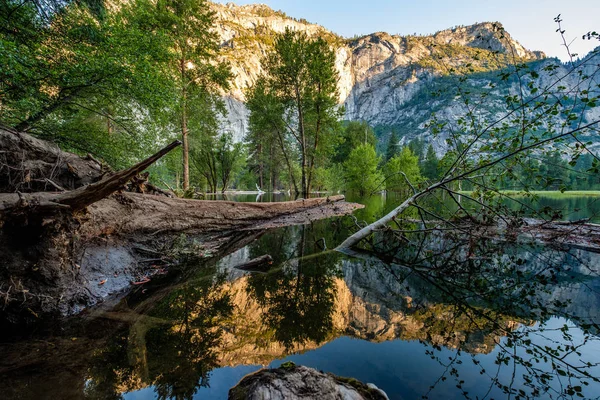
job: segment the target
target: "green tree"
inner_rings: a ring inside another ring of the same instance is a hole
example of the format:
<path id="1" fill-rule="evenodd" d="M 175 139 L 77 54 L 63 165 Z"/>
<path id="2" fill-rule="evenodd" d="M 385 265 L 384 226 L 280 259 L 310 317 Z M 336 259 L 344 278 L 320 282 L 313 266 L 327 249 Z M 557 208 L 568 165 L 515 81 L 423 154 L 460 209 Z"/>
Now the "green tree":
<path id="1" fill-rule="evenodd" d="M 183 146 L 183 186 L 184 190 L 188 188 L 190 183 L 189 160 L 190 145 L 189 140 L 190 119 L 198 118 L 198 114 L 191 111 L 195 103 L 200 103 L 205 109 L 205 113 L 214 111 L 217 100 L 215 94 L 218 89 L 227 89 L 231 74 L 228 64 L 216 61 L 220 50 L 220 45 L 217 34 L 213 29 L 215 13 L 210 10 L 208 2 L 204 0 L 157 0 L 156 7 L 158 12 L 160 27 L 166 31 L 171 42 L 172 56 L 171 60 L 172 74 L 171 78 L 176 86 L 178 92 L 176 105 L 176 109 Z"/>
<path id="2" fill-rule="evenodd" d="M 194 146 L 190 154 L 191 161 L 194 168 L 203 179 L 207 186 L 207 191 L 210 193 L 216 193 L 218 190 L 219 174 L 218 153 L 216 149 L 216 140 L 211 137 L 203 137 L 198 143 L 198 145 Z"/>
<path id="3" fill-rule="evenodd" d="M 425 156 L 425 145 L 424 140 L 419 138 L 415 138 L 409 142 L 408 146 L 412 152 L 412 153 L 418 157 L 419 162 L 423 161 L 423 160 Z"/>
<path id="4" fill-rule="evenodd" d="M 385 161 L 387 162 L 393 158 L 398 152 L 399 148 L 399 139 L 395 129 L 392 129 L 391 135 L 389 139 L 385 157 Z"/>
<path id="5" fill-rule="evenodd" d="M 422 171 L 424 176 L 429 179 L 433 180 L 438 179 L 439 175 L 439 160 L 434 150 L 432 145 L 430 144 L 427 149 L 427 151 L 425 159 L 422 163 Z"/>
<path id="6" fill-rule="evenodd" d="M 316 167 L 326 162 L 337 141 L 340 111 L 337 106 L 337 86 L 338 76 L 335 66 L 335 54 L 323 38 L 310 38 L 304 33 L 287 30 L 276 38 L 273 51 L 262 61 L 265 72 L 265 89 L 281 106 L 281 112 L 271 124 L 285 127 L 285 137 L 289 137 L 298 151 L 301 171 L 301 191 L 305 194 L 310 192 L 314 171 Z"/>
<path id="7" fill-rule="evenodd" d="M 243 143 L 234 143 L 231 134 L 226 134 L 221 135 L 218 141 L 216 150 L 219 170 L 219 174 L 221 182 L 222 192 L 226 191 L 231 183 L 232 179 L 240 169 L 244 160 L 242 159 L 243 151 Z"/>
<path id="8" fill-rule="evenodd" d="M 291 184 L 296 192 L 298 192 L 295 177 L 293 173 L 295 160 L 285 129 L 284 122 L 281 117 L 283 110 L 282 104 L 268 92 L 265 79 L 261 77 L 247 93 L 247 106 L 250 111 L 248 132 L 245 139 L 249 152 L 248 167 L 257 175 L 259 188 L 267 187 L 273 191 L 277 186 L 280 174 L 284 164 Z"/>
<path id="9" fill-rule="evenodd" d="M 153 18 L 149 1 L 139 0 L 109 11 L 97 6 L 93 8 L 86 6 L 85 2 L 43 2 L 6 0 L 0 6 L 0 17 L 3 27 L 0 31 L 0 58 L 4 60 L 0 73 L 0 121 L 19 130 L 26 130 L 57 142 L 70 149 L 111 157 L 110 149 L 115 148 L 113 164 L 133 153 L 151 142 L 148 138 L 156 132 L 148 121 L 148 116 L 156 117 L 155 111 L 162 109 L 170 97 L 171 84 L 159 66 L 168 56 L 168 49 L 164 44 L 164 36 L 151 28 Z M 136 122 L 141 120 L 146 129 L 143 133 L 137 127 Z M 58 9 L 52 6 L 61 4 Z"/>
<path id="10" fill-rule="evenodd" d="M 351 191 L 357 191 L 361 196 L 375 191 L 382 181 L 382 177 L 381 173 L 378 169 L 378 165 L 380 160 L 376 153 L 374 146 L 367 144 L 362 144 L 353 149 L 348 158 L 344 163 L 345 176 L 346 182 L 346 188 Z"/>
<path id="11" fill-rule="evenodd" d="M 409 184 L 414 185 L 418 184 L 422 179 L 420 171 L 418 157 L 413 153 L 409 147 L 404 147 L 399 154 L 396 155 L 385 164 L 384 169 L 384 174 L 386 178 L 385 183 L 387 191 L 407 191 L 411 190 Z"/>
<path id="12" fill-rule="evenodd" d="M 346 123 L 345 123 L 341 132 L 341 139 L 339 144 L 336 149 L 332 159 L 333 163 L 342 163 L 346 161 L 352 150 L 360 145 L 366 143 L 376 147 L 377 139 L 373 130 L 368 124 L 367 122 L 361 121 L 351 121 Z"/>
<path id="13" fill-rule="evenodd" d="M 539 169 L 538 184 L 541 189 L 550 190 L 564 189 L 570 180 L 570 168 L 566 160 L 562 159 L 561 154 L 557 151 L 554 151 L 542 154 L 539 158 Z"/>

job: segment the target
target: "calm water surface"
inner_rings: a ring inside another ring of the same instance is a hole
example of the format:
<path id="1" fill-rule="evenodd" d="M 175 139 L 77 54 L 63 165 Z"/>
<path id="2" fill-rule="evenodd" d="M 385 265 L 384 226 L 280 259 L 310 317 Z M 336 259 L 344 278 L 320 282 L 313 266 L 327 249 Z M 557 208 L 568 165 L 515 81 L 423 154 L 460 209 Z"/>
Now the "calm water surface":
<path id="1" fill-rule="evenodd" d="M 27 399 L 226 399 L 228 390 L 244 376 L 265 366 L 275 367 L 287 361 L 377 384 L 392 399 L 599 398 L 600 394 L 600 255 L 578 250 L 561 251 L 532 245 L 468 240 L 435 236 L 409 237 L 410 243 L 398 249 L 386 234 L 376 235 L 373 251 L 351 257 L 330 251 L 356 227 L 353 219 L 346 217 L 265 232 L 228 255 L 201 262 L 190 259 L 177 271 L 137 289 L 129 296 L 30 339 L 8 340 L 0 349 L 2 373 L 0 391 L 10 398 Z M 562 210 L 561 218 L 573 220 L 588 217 L 599 223 L 600 203 L 596 197 L 543 197 L 535 204 Z M 402 200 L 395 195 L 356 199 L 367 207 L 355 213 L 358 221 L 372 221 L 388 212 Z M 268 253 L 275 261 L 267 274 L 244 273 L 233 268 L 243 262 Z M 242 195 L 227 199 L 237 201 L 287 201 L 286 195 Z M 452 210 L 452 202 L 444 200 L 438 208 Z"/>

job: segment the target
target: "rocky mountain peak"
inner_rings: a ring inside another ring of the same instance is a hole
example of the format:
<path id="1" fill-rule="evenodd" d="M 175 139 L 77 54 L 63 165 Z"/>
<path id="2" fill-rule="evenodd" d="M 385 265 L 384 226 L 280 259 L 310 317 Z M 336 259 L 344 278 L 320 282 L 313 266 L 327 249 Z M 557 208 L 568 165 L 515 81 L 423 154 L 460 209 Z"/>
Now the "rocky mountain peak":
<path id="1" fill-rule="evenodd" d="M 523 58 L 536 59 L 545 58 L 544 53 L 531 51 L 525 48 L 508 33 L 500 22 L 484 22 L 466 26 L 458 26 L 453 28 L 440 31 L 434 34 L 433 37 L 436 42 L 444 44 L 454 44 L 502 53 L 510 53 L 514 51 L 515 55 Z"/>
<path id="2" fill-rule="evenodd" d="M 242 140 L 246 132 L 248 112 L 244 104 L 247 90 L 262 73 L 261 60 L 272 48 L 276 34 L 284 32 L 286 28 L 304 32 L 309 36 L 320 36 L 328 40 L 336 55 L 336 68 L 339 74 L 338 89 L 340 104 L 344 106 L 346 120 L 363 120 L 374 126 L 387 127 L 405 125 L 406 137 L 423 134 L 422 122 L 431 112 L 424 107 L 414 108 L 411 103 L 431 91 L 431 82 L 447 73 L 449 68 L 464 73 L 493 71 L 502 68 L 503 63 L 514 55 L 524 61 L 534 61 L 545 57 L 543 53 L 530 51 L 510 36 L 499 22 L 486 22 L 465 26 L 459 26 L 440 31 L 432 35 L 416 35 L 403 36 L 380 32 L 353 38 L 343 38 L 321 26 L 302 19 L 293 18 L 280 11 L 275 11 L 263 4 L 239 6 L 230 3 L 211 5 L 217 16 L 216 32 L 221 36 L 224 56 L 230 64 L 235 77 L 230 92 L 223 94 L 229 113 L 225 122 L 225 129 L 232 132 L 237 140 Z"/>

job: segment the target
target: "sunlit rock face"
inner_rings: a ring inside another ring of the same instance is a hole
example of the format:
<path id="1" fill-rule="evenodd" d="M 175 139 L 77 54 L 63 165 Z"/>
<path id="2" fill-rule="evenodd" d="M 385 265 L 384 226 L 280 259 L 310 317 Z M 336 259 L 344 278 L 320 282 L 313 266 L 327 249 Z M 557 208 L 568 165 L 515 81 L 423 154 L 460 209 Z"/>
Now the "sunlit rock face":
<path id="1" fill-rule="evenodd" d="M 345 120 L 366 120 L 373 126 L 390 126 L 402 124 L 409 119 L 418 121 L 414 135 L 423 134 L 422 124 L 440 104 L 430 104 L 420 107 L 410 106 L 410 102 L 438 77 L 444 73 L 443 69 L 472 64 L 479 70 L 493 69 L 489 62 L 480 58 L 483 53 L 487 58 L 493 52 L 514 54 L 528 60 L 543 59 L 543 53 L 528 51 L 506 32 L 502 40 L 497 38 L 502 25 L 495 23 L 483 23 L 441 31 L 431 36 L 399 36 L 380 32 L 353 39 L 342 38 L 320 26 L 301 19 L 297 20 L 263 5 L 250 5 L 244 6 L 212 4 L 218 20 L 216 31 L 220 36 L 225 58 L 230 64 L 235 77 L 230 90 L 225 97 L 229 115 L 224 122 L 225 130 L 233 133 L 236 140 L 242 140 L 247 130 L 247 112 L 243 104 L 246 98 L 246 91 L 256 80 L 262 72 L 261 59 L 271 50 L 275 34 L 284 32 L 286 28 L 304 32 L 311 36 L 323 36 L 330 44 L 336 55 L 336 68 L 339 74 L 338 90 L 339 102 L 345 108 Z M 454 118 L 464 110 L 451 102 L 440 107 L 444 117 Z M 445 146 L 443 137 L 433 143 L 438 150 Z M 438 61 L 440 50 L 443 57 Z"/>

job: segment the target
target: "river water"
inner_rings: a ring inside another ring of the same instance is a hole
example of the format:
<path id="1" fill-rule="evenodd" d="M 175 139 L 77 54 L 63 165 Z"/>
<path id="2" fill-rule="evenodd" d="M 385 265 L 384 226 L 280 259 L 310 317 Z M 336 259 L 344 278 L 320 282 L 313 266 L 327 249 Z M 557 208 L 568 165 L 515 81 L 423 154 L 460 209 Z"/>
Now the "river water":
<path id="1" fill-rule="evenodd" d="M 244 376 L 265 366 L 276 367 L 287 361 L 378 385 L 393 399 L 599 398 L 600 386 L 600 255 L 582 251 L 485 240 L 475 242 L 458 237 L 420 236 L 401 248 L 391 246 L 387 235 L 377 235 L 372 250 L 351 257 L 330 251 L 355 229 L 355 220 L 345 217 L 269 231 L 222 258 L 204 262 L 185 260 L 179 270 L 136 289 L 133 293 L 44 332 L 21 338 L 9 338 L 0 348 L 0 393 L 14 399 L 226 399 L 228 390 Z M 547 206 L 562 210 L 559 217 L 574 220 L 586 217 L 600 223 L 600 198 L 579 196 L 542 196 L 533 203 L 538 211 Z M 400 197 L 379 195 L 364 199 L 350 199 L 367 205 L 355 213 L 358 223 L 381 217 L 401 201 Z M 275 259 L 268 273 L 246 273 L 234 268 L 237 264 L 269 253 Z M 285 195 L 266 196 L 244 195 L 228 199 L 238 201 L 286 201 Z"/>

